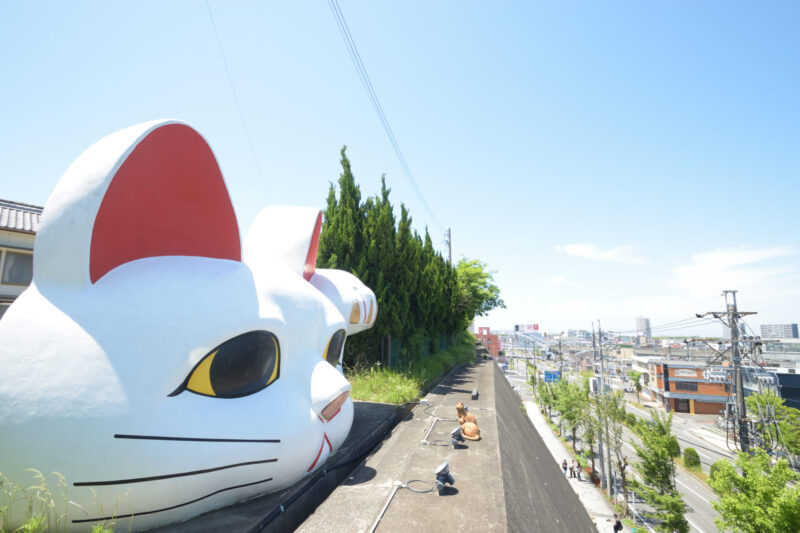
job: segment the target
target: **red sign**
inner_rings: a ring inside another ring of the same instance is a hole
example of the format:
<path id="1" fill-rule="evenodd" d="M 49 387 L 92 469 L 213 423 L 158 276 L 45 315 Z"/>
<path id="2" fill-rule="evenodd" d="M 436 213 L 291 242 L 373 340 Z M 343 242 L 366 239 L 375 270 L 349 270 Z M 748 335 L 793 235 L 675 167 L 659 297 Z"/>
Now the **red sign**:
<path id="1" fill-rule="evenodd" d="M 533 327 L 534 330 L 538 330 L 539 329 L 539 325 L 538 324 L 534 324 Z"/>

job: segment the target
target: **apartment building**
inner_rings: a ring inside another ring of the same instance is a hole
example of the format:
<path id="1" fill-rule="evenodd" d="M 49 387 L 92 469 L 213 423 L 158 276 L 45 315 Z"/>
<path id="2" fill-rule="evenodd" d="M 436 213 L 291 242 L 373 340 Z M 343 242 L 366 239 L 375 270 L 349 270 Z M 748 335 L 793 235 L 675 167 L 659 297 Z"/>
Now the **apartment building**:
<path id="1" fill-rule="evenodd" d="M 724 411 L 726 405 L 731 399 L 730 383 L 714 381 L 703 376 L 707 368 L 706 363 L 665 359 L 652 359 L 647 362 L 649 375 L 648 386 L 651 399 L 662 403 L 666 410 L 694 414 L 718 414 Z"/>

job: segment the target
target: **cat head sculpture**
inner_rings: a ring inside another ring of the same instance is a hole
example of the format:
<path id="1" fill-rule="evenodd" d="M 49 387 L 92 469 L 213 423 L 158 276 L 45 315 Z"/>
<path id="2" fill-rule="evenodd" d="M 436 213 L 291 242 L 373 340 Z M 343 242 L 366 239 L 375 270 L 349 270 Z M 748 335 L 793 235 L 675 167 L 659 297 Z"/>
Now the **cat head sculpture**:
<path id="1" fill-rule="evenodd" d="M 69 503 L 57 501 L 57 509 L 67 508 L 67 527 L 84 531 L 99 520 L 114 518 L 119 527 L 145 528 L 180 520 L 257 494 L 280 490 L 318 468 L 346 439 L 354 416 L 349 384 L 340 370 L 345 338 L 374 325 L 378 306 L 373 292 L 347 271 L 315 269 L 322 216 L 317 208 L 267 207 L 255 219 L 242 249 L 236 217 L 215 157 L 204 139 L 186 123 L 160 120 L 123 129 L 95 143 L 69 167 L 46 204 L 34 249 L 34 280 L 0 320 L 0 471 L 16 483 L 29 484 L 28 468 L 65 475 Z"/>

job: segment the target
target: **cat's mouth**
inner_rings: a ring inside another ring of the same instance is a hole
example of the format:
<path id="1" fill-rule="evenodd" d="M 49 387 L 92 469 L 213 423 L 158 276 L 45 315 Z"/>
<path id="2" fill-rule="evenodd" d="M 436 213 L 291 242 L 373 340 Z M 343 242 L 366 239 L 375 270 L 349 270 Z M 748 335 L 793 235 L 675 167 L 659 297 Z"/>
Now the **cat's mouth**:
<path id="1" fill-rule="evenodd" d="M 324 408 L 318 416 L 323 423 L 326 424 L 339 414 L 349 395 L 349 391 L 345 391 L 339 395 Z M 325 431 L 320 448 L 313 462 L 306 471 L 310 472 L 319 464 L 324 463 L 330 453 L 332 453 L 332 445 L 326 432 Z"/>
<path id="2" fill-rule="evenodd" d="M 306 471 L 310 472 L 319 464 L 324 463 L 328 456 L 332 451 L 332 446 L 326 432 L 324 433 L 323 440 L 321 444 L 320 448 L 313 462 Z M 327 451 L 325 450 L 327 445 Z"/>

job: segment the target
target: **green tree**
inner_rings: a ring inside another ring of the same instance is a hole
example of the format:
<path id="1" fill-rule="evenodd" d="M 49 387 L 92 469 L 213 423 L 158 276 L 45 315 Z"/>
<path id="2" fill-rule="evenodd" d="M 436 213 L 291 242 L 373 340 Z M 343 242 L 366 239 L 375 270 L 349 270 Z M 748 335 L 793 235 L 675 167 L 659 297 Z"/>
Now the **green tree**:
<path id="1" fill-rule="evenodd" d="M 773 465 L 769 456 L 763 450 L 757 449 L 753 454 L 739 453 L 736 460 L 736 467 L 726 461 L 717 461 L 714 474 L 709 480 L 709 484 L 720 500 L 712 502 L 712 507 L 721 515 L 715 519 L 715 524 L 720 530 L 731 529 L 735 532 L 750 533 L 779 533 L 800 531 L 800 487 L 788 483 L 800 481 L 800 477 L 789 468 L 788 464 L 784 459 L 780 459 Z"/>
<path id="2" fill-rule="evenodd" d="M 419 274 L 416 269 L 417 263 L 416 251 L 411 227 L 412 219 L 406 206 L 401 203 L 401 214 L 395 237 L 396 270 L 395 277 L 397 286 L 395 290 L 395 302 L 400 328 L 396 334 L 405 339 L 410 338 L 416 328 L 415 322 L 412 311 L 412 295 L 417 292 Z"/>
<path id="3" fill-rule="evenodd" d="M 548 419 L 552 419 L 552 409 L 555 405 L 557 400 L 554 390 L 554 387 L 552 383 L 546 383 L 536 388 L 537 393 L 540 405 L 544 407 L 547 413 Z"/>
<path id="4" fill-rule="evenodd" d="M 475 316 L 482 316 L 495 308 L 505 308 L 505 304 L 501 298 L 499 288 L 494 284 L 493 273 L 487 270 L 487 265 L 479 260 L 473 260 L 461 259 L 457 266 L 458 282 L 459 310 L 463 320 L 462 327 L 466 328 Z"/>
<path id="5" fill-rule="evenodd" d="M 789 452 L 795 455 L 800 455 L 800 410 L 785 405 L 785 400 L 779 396 L 770 388 L 761 393 L 753 394 L 745 398 L 746 405 L 749 417 L 759 421 L 756 425 L 756 430 L 764 441 L 768 443 L 775 443 L 781 446 L 785 446 Z"/>
<path id="6" fill-rule="evenodd" d="M 637 403 L 639 401 L 642 389 L 642 384 L 640 379 L 643 373 L 632 370 L 629 370 L 627 374 L 633 382 L 636 392 Z"/>
<path id="7" fill-rule="evenodd" d="M 629 488 L 628 473 L 629 462 L 627 456 L 623 453 L 624 437 L 624 432 L 623 428 L 627 418 L 625 407 L 624 393 L 620 390 L 613 393 L 602 395 L 599 403 L 602 414 L 606 417 L 608 430 L 607 444 L 614 454 L 612 462 L 620 477 L 624 498 L 624 515 L 628 516 L 628 494 Z"/>
<path id="8" fill-rule="evenodd" d="M 364 214 L 362 210 L 360 189 L 356 183 L 352 172 L 350 162 L 346 155 L 346 145 L 340 150 L 342 171 L 338 180 L 339 190 L 339 196 L 337 201 L 333 184 L 330 185 L 326 208 L 324 212 L 324 223 L 321 231 L 318 254 L 318 264 L 325 268 L 337 268 L 353 272 L 360 264 L 360 256 L 364 251 L 362 230 Z"/>
<path id="9" fill-rule="evenodd" d="M 372 289 L 377 297 L 379 311 L 374 327 L 358 336 L 358 340 L 364 339 L 370 351 L 384 355 L 384 363 L 388 364 L 389 355 L 385 350 L 388 340 L 393 336 L 398 336 L 402 330 L 402 317 L 398 315 L 397 294 L 397 275 L 395 247 L 395 221 L 392 207 L 389 197 L 391 191 L 386 185 L 385 176 L 381 176 L 381 197 L 369 197 L 362 208 L 365 214 L 362 227 L 364 252 L 360 258 L 360 262 L 355 271 L 361 280 Z"/>
<path id="10" fill-rule="evenodd" d="M 585 387 L 581 385 L 570 383 L 565 380 L 560 380 L 555 388 L 558 392 L 556 407 L 561 414 L 561 419 L 567 430 L 571 432 L 572 438 L 573 451 L 577 451 L 576 445 L 577 441 L 576 434 L 578 429 L 583 426 L 589 407 L 588 385 Z"/>
<path id="11" fill-rule="evenodd" d="M 688 532 L 689 526 L 684 516 L 686 508 L 681 495 L 677 491 L 674 484 L 675 466 L 673 459 L 676 455 L 675 449 L 676 439 L 671 433 L 672 412 L 665 416 L 651 410 L 651 418 L 648 422 L 639 424 L 636 429 L 637 435 L 641 438 L 641 443 L 632 443 L 639 459 L 636 464 L 643 481 L 631 480 L 631 487 L 656 511 L 642 513 L 646 516 L 652 517 L 658 521 L 657 530 L 670 533 L 676 531 L 683 533 Z M 678 446 L 677 455 L 681 454 Z"/>

